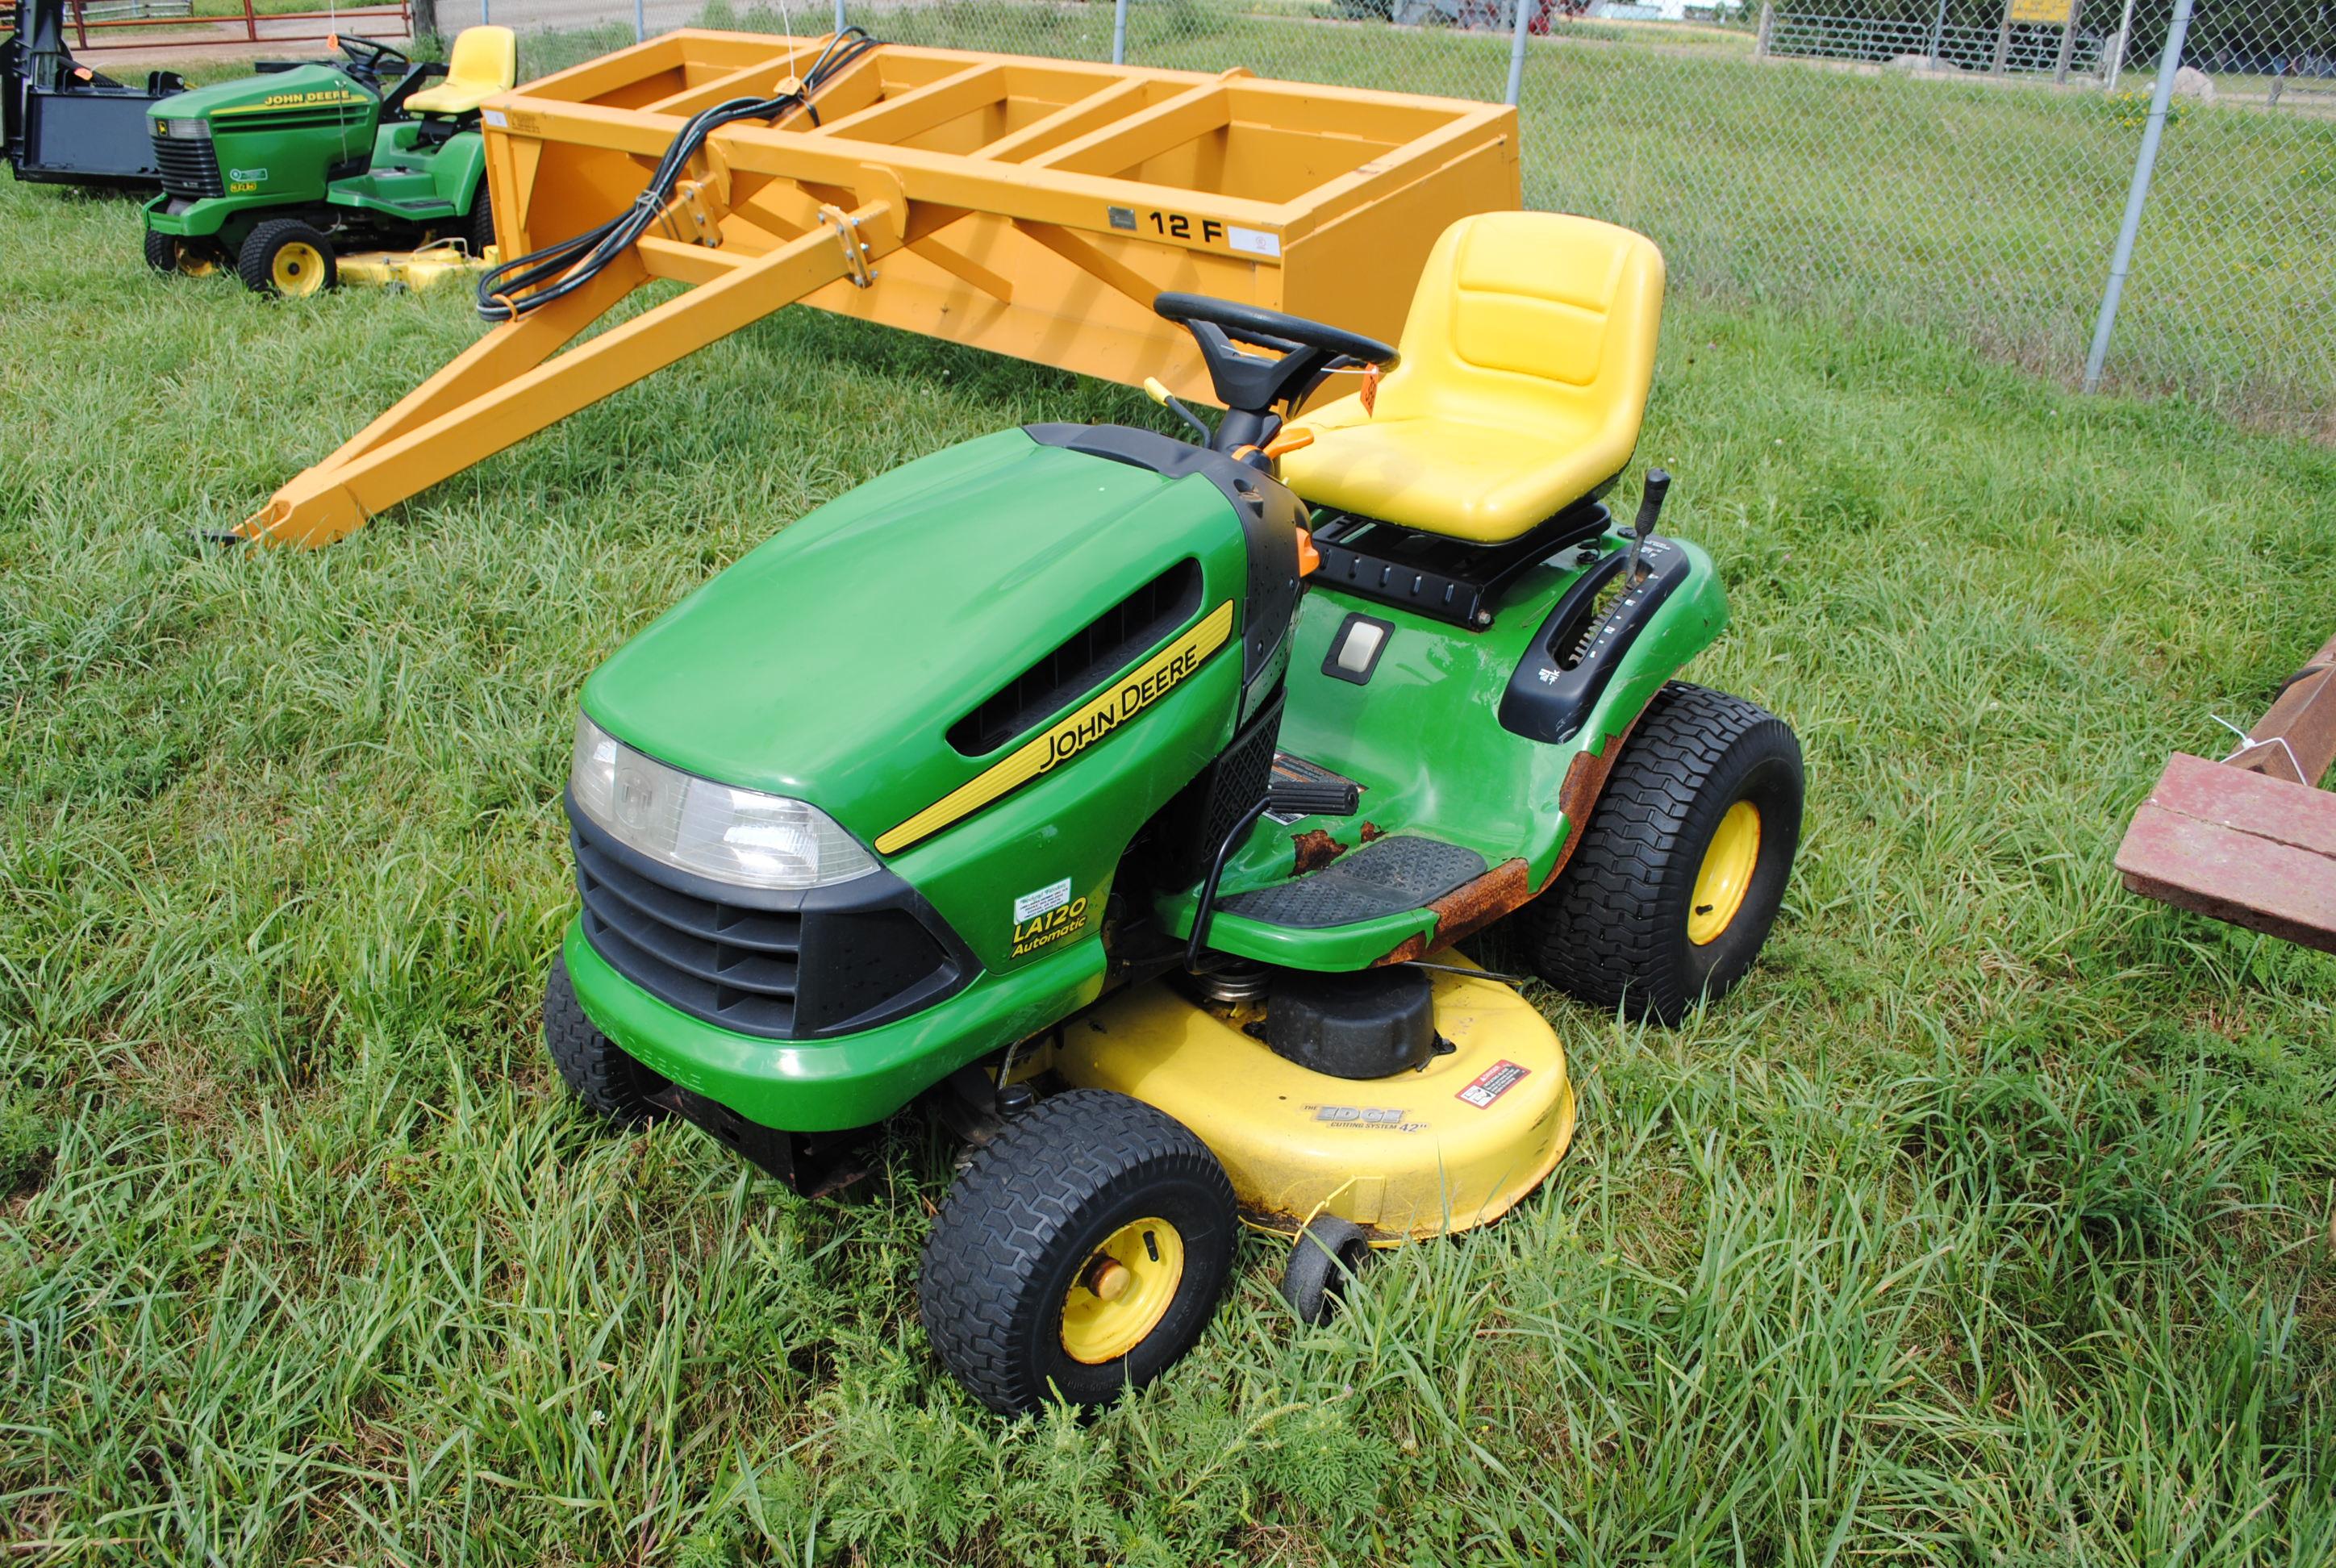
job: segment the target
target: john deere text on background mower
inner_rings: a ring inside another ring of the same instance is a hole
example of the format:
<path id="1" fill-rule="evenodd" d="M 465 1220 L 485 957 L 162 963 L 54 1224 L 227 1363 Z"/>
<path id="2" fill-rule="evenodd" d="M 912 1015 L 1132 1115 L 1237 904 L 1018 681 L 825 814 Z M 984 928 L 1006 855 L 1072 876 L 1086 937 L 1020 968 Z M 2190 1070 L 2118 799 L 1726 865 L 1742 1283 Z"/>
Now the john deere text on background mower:
<path id="1" fill-rule="evenodd" d="M 1663 264 L 1643 236 L 1576 217 L 1498 211 L 1454 223 L 1427 259 L 1400 347 L 1257 307 L 1168 293 L 1156 308 L 1193 333 L 1226 413 L 1214 430 L 1164 394 L 1199 442 L 1112 425 L 1031 424 L 930 455 L 829 502 L 721 573 L 610 658 L 584 687 L 567 801 L 582 905 L 550 971 L 543 1017 L 550 1051 L 577 1096 L 619 1123 L 678 1113 L 808 1193 L 850 1179 L 861 1132 L 926 1094 L 977 1145 L 934 1222 L 920 1284 L 926 1332 L 953 1374 L 998 1410 L 1102 1401 L 1161 1372 L 1203 1331 L 1229 1272 L 1239 1221 L 1299 1240 L 1284 1290 L 1308 1318 L 1364 1250 L 1489 1222 L 1543 1180 L 1572 1135 L 1576 1096 L 1552 1027 L 1510 987 L 1445 950 L 1505 916 L 1539 975 L 1586 1001 L 1668 1021 L 1744 975 L 1779 908 L 1799 833 L 1803 768 L 1790 728 L 1748 702 L 1671 679 L 1725 625 L 1725 596 L 1708 556 L 1654 530 L 1668 478 L 1650 473 L 1633 527 L 1619 528 L 1600 501 L 1630 459 L 1653 367 Z M 1288 423 L 1326 377 L 1353 373 L 1360 390 Z M 871 606 L 904 636 L 871 640 Z"/>
<path id="2" fill-rule="evenodd" d="M 275 65 L 255 76 L 181 93 L 153 104 L 149 114 L 164 191 L 146 206 L 146 257 L 161 271 L 198 270 L 229 265 L 257 292 L 303 297 L 336 285 L 344 255 L 359 248 L 410 248 L 435 239 L 456 241 L 469 256 L 482 257 L 494 237 L 479 121 L 482 103 L 516 81 L 515 41 L 509 28 L 479 25 L 457 35 L 448 64 L 415 64 L 390 45 L 346 35 L 336 38 L 341 63 Z"/>

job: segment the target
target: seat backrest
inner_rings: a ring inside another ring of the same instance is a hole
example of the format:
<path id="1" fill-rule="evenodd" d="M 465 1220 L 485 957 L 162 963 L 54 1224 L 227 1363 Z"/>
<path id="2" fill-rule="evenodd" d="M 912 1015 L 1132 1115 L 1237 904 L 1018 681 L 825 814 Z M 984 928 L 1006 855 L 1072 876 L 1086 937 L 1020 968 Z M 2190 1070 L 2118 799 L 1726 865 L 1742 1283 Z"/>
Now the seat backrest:
<path id="1" fill-rule="evenodd" d="M 506 92 L 516 85 L 517 63 L 515 33 L 510 27 L 482 24 L 465 28 L 456 36 L 450 53 L 446 86 L 474 90 L 484 88 L 492 93 Z"/>
<path id="2" fill-rule="evenodd" d="M 1585 218 L 1543 212 L 1501 211 L 1461 219 L 1440 236 L 1424 268 L 1400 342 L 1401 365 L 1387 377 L 1376 399 L 1381 417 L 1459 417 L 1509 429 L 1581 428 L 1627 418 L 1634 438 L 1652 378 L 1665 274 L 1660 250 L 1643 234 Z"/>

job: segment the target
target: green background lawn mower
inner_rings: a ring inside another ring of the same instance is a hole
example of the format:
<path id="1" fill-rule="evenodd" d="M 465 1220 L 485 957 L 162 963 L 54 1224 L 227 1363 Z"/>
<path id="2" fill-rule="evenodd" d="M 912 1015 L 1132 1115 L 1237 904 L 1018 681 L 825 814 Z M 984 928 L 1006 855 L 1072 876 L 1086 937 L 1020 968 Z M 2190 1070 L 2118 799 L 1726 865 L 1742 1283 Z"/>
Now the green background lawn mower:
<path id="1" fill-rule="evenodd" d="M 163 272 L 202 272 L 229 265 L 255 292 L 301 297 L 336 286 L 346 253 L 363 248 L 408 249 L 442 241 L 458 242 L 468 257 L 482 257 L 494 238 L 479 119 L 482 103 L 516 83 L 516 44 L 510 28 L 479 25 L 458 35 L 449 63 L 415 64 L 390 45 L 345 35 L 336 38 L 341 63 L 265 65 L 257 76 L 189 91 L 160 101 L 148 111 L 164 191 L 145 208 L 145 252 L 149 263 Z"/>
<path id="2" fill-rule="evenodd" d="M 1552 1026 L 1507 983 L 1448 950 L 1504 917 L 1536 973 L 1583 1000 L 1666 1022 L 1737 983 L 1779 910 L 1799 833 L 1803 765 L 1790 728 L 1750 703 L 1672 679 L 1724 628 L 1725 594 L 1705 553 L 1654 531 L 1668 479 L 1650 473 L 1634 524 L 1619 527 L 1600 499 L 1630 462 L 1652 371 L 1663 267 L 1644 237 L 1579 218 L 1505 211 L 1462 219 L 1436 242 L 1397 352 L 1339 328 L 1218 299 L 1163 294 L 1157 308 L 1194 333 L 1226 413 L 1215 429 L 1162 393 L 1199 442 L 1122 426 L 1041 424 L 998 433 L 914 462 L 820 508 L 723 572 L 611 657 L 584 687 L 567 802 L 582 906 L 550 968 L 543 1018 L 550 1054 L 581 1102 L 620 1124 L 679 1114 L 808 1193 L 851 1180 L 871 1126 L 923 1096 L 973 1147 L 932 1226 L 920 1287 L 927 1336 L 956 1377 L 996 1410 L 1102 1402 L 1159 1374 L 1202 1334 L 1229 1275 L 1241 1222 L 1295 1241 L 1282 1290 L 1314 1321 L 1371 1250 L 1490 1222 L 1537 1186 L 1572 1138 L 1576 1096 Z M 1330 377 L 1352 375 L 1358 390 L 1288 421 Z"/>

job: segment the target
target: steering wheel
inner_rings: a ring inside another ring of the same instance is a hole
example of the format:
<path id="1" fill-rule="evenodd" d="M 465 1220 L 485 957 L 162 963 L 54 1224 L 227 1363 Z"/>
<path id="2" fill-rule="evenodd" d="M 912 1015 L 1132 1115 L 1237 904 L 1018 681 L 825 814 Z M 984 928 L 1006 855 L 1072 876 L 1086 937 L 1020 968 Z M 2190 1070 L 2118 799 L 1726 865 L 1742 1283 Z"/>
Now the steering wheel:
<path id="1" fill-rule="evenodd" d="M 1329 372 L 1347 367 L 1375 365 L 1388 370 L 1399 361 L 1397 350 L 1381 341 L 1328 325 L 1276 311 L 1201 295 L 1170 292 L 1157 296 L 1153 308 L 1163 318 L 1183 325 L 1192 332 L 1210 374 L 1217 398 L 1229 411 L 1218 442 L 1260 440 L 1255 432 L 1271 425 L 1270 412 L 1276 403 L 1301 401 Z M 1243 351 L 1240 343 L 1274 351 L 1274 357 Z"/>
<path id="2" fill-rule="evenodd" d="M 404 74 L 410 67 L 410 61 L 404 54 L 392 46 L 353 35 L 335 34 L 334 42 L 349 61 L 354 73 L 369 78 L 378 84 L 386 74 Z"/>

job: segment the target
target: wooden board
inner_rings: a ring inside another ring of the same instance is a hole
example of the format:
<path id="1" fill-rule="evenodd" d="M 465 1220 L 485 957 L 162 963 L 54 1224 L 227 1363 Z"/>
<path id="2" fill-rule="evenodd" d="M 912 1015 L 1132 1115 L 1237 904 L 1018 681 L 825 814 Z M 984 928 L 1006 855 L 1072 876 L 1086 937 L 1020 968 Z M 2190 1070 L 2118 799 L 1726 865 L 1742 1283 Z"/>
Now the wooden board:
<path id="1" fill-rule="evenodd" d="M 2175 754 L 2128 828 L 2115 862 L 2127 887 L 2136 893 L 2321 950 L 2336 952 L 2336 794 L 2183 754 Z"/>

